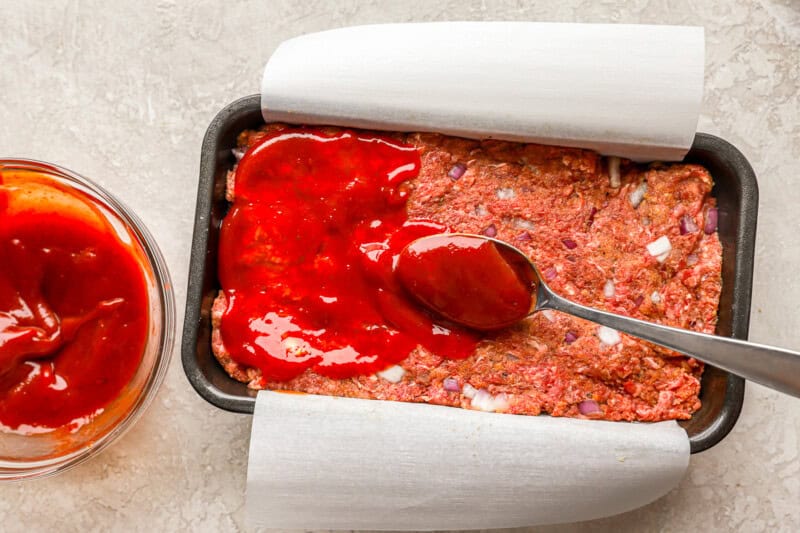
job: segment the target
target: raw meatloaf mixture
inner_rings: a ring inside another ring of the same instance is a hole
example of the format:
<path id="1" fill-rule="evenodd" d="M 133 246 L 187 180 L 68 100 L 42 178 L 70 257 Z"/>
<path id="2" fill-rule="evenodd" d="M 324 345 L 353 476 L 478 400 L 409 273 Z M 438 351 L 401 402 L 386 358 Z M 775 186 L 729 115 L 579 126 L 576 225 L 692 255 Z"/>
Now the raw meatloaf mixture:
<path id="1" fill-rule="evenodd" d="M 717 235 L 715 199 L 710 196 L 713 180 L 706 169 L 692 164 L 653 164 L 646 166 L 604 157 L 586 150 L 494 141 L 476 141 L 433 134 L 396 134 L 392 136 L 418 149 L 422 161 L 419 176 L 409 181 L 408 217 L 438 221 L 455 231 L 486 234 L 510 242 L 530 255 L 554 291 L 579 303 L 667 325 L 714 333 L 721 286 L 721 245 Z M 698 408 L 702 363 L 626 335 L 558 312 L 542 311 L 515 326 L 483 338 L 467 359 L 445 359 L 418 346 L 393 372 L 335 380 L 309 370 L 288 381 L 267 381 L 260 370 L 235 361 L 226 347 L 238 339 L 222 337 L 220 325 L 228 304 L 223 290 L 212 307 L 213 352 L 228 374 L 256 389 L 287 390 L 337 396 L 419 402 L 503 412 L 635 421 L 686 419 Z M 287 127 L 275 124 L 240 134 L 238 156 L 264 136 Z M 227 197 L 232 202 L 236 193 L 236 169 L 229 171 Z"/>

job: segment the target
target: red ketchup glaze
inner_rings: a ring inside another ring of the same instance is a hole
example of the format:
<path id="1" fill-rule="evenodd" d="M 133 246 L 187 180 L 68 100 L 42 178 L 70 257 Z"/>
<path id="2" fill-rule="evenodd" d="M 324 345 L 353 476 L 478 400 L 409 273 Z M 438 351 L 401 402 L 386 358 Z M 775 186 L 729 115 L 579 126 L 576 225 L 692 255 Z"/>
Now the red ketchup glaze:
<path id="1" fill-rule="evenodd" d="M 141 360 L 147 336 L 148 310 L 146 286 L 139 260 L 128 244 L 122 243 L 109 223 L 101 218 L 93 200 L 82 192 L 60 185 L 44 176 L 37 177 L 29 190 L 24 178 L 5 183 L 0 175 L 0 334 L 0 424 L 6 430 L 32 434 L 62 428 L 73 430 L 88 422 L 118 395 L 133 376 Z M 30 199 L 37 197 L 42 201 L 60 202 L 59 207 L 47 206 Z"/>
<path id="2" fill-rule="evenodd" d="M 404 360 L 419 344 L 442 357 L 465 358 L 472 354 L 479 338 L 475 333 L 437 323 L 408 297 L 392 273 L 398 254 L 411 240 L 446 231 L 444 226 L 428 221 L 407 219 L 405 181 L 418 174 L 421 162 L 415 149 L 388 138 L 347 131 L 333 134 L 307 129 L 282 131 L 260 140 L 243 157 L 236 172 L 235 200 L 221 227 L 219 278 L 229 302 L 219 327 L 233 358 L 244 365 L 260 368 L 266 381 L 288 381 L 308 369 L 333 379 L 372 374 Z"/>
<path id="3" fill-rule="evenodd" d="M 400 255 L 395 271 L 402 285 L 422 303 L 442 316 L 456 323 L 480 330 L 492 330 L 508 326 L 524 318 L 529 314 L 532 304 L 532 280 L 525 265 L 514 256 L 497 247 L 493 242 L 481 238 L 455 234 L 451 235 L 440 235 L 412 243 Z"/>

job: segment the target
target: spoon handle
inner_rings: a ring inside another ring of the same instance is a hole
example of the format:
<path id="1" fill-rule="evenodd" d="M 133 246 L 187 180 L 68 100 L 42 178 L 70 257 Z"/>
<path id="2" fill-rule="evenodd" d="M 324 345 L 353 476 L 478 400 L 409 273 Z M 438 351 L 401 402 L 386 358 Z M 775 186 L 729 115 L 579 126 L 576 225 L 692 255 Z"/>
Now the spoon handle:
<path id="1" fill-rule="evenodd" d="M 567 313 L 626 333 L 693 357 L 747 379 L 796 397 L 800 397 L 800 353 L 781 348 L 660 325 L 587 307 L 570 301 L 551 292 L 544 284 L 540 284 L 535 310 L 550 309 Z"/>

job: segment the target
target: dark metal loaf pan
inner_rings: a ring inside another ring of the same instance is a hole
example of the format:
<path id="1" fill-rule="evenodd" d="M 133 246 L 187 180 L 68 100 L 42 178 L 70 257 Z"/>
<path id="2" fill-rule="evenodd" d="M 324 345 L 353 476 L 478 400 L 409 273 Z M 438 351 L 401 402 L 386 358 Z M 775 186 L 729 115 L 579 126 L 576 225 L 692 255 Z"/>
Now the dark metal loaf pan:
<path id="1" fill-rule="evenodd" d="M 210 310 L 219 286 L 217 275 L 217 257 L 219 226 L 227 208 L 224 196 L 226 171 L 235 163 L 231 151 L 235 144 L 237 135 L 244 129 L 258 127 L 263 124 L 258 94 L 237 100 L 222 110 L 209 125 L 202 147 L 199 185 L 189 278 L 182 348 L 182 359 L 185 372 L 190 382 L 200 395 L 215 406 L 234 412 L 253 413 L 256 393 L 227 375 L 212 355 L 210 341 L 211 330 Z M 723 247 L 722 287 L 717 334 L 743 339 L 747 339 L 750 307 L 758 190 L 754 172 L 745 158 L 734 146 L 715 136 L 698 133 L 686 160 L 704 165 L 711 173 L 715 182 L 714 191 L 719 207 L 719 232 Z M 708 365 L 702 379 L 701 393 L 702 407 L 690 420 L 681 423 L 689 435 L 692 453 L 702 451 L 716 444 L 731 430 L 737 419 L 743 402 L 744 381 L 740 378 Z"/>

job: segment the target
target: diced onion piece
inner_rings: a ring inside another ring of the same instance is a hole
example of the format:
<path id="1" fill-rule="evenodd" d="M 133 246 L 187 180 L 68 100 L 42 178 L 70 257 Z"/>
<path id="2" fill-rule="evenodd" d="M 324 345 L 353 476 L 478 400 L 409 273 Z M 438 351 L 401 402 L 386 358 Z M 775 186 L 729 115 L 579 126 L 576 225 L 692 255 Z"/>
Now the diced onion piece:
<path id="1" fill-rule="evenodd" d="M 565 341 L 568 345 L 572 343 L 578 339 L 578 335 L 574 332 L 572 331 L 568 331 L 565 335 Z"/>
<path id="2" fill-rule="evenodd" d="M 716 231 L 718 223 L 718 208 L 709 208 L 706 213 L 704 228 L 704 232 L 707 234 L 712 234 Z"/>
<path id="3" fill-rule="evenodd" d="M 661 366 L 656 360 L 651 357 L 645 357 L 641 360 L 648 366 L 653 369 L 657 369 L 661 368 Z"/>
<path id="4" fill-rule="evenodd" d="M 518 228 L 531 231 L 535 229 L 535 224 L 529 220 L 519 217 L 515 217 L 513 220 L 514 225 Z"/>
<path id="5" fill-rule="evenodd" d="M 545 270 L 543 274 L 546 280 L 551 281 L 557 277 L 557 270 L 553 267 L 549 267 L 549 268 Z"/>
<path id="6" fill-rule="evenodd" d="M 490 224 L 489 226 L 482 231 L 482 234 L 488 237 L 493 238 L 497 236 L 497 230 L 495 225 L 494 224 Z"/>
<path id="7" fill-rule="evenodd" d="M 517 240 L 525 242 L 528 242 L 532 240 L 532 237 L 529 232 L 525 231 L 524 231 L 517 236 Z"/>
<path id="8" fill-rule="evenodd" d="M 621 342 L 621 338 L 617 330 L 610 328 L 606 326 L 599 326 L 597 330 L 597 335 L 601 342 L 606 345 L 611 346 L 615 345 Z"/>
<path id="9" fill-rule="evenodd" d="M 460 392 L 461 389 L 456 378 L 449 377 L 443 380 L 443 387 L 445 391 L 452 392 Z"/>
<path id="10" fill-rule="evenodd" d="M 552 310 L 545 310 L 541 311 L 542 315 L 550 322 L 555 322 L 555 318 L 554 313 Z"/>
<path id="11" fill-rule="evenodd" d="M 621 184 L 620 175 L 620 158 L 612 156 L 608 158 L 608 166 L 609 170 L 610 186 L 613 188 L 619 188 Z"/>
<path id="12" fill-rule="evenodd" d="M 660 262 L 664 262 L 667 258 L 672 249 L 671 243 L 667 236 L 662 236 L 657 239 L 646 246 L 648 253 Z"/>
<path id="13" fill-rule="evenodd" d="M 472 386 L 468 383 L 463 386 L 462 393 L 464 396 L 470 399 L 474 398 L 474 397 L 478 391 Z"/>
<path id="14" fill-rule="evenodd" d="M 504 410 L 509 407 L 508 397 L 506 393 L 500 393 L 494 397 L 494 411 Z"/>
<path id="15" fill-rule="evenodd" d="M 660 293 L 656 291 L 654 291 L 650 296 L 651 301 L 655 304 L 659 304 L 662 300 Z"/>
<path id="16" fill-rule="evenodd" d="M 576 242 L 574 240 L 567 238 L 563 239 L 562 238 L 562 243 L 566 248 L 571 250 L 576 248 L 578 246 Z"/>
<path id="17" fill-rule="evenodd" d="M 601 413 L 601 410 L 597 402 L 593 400 L 584 400 L 578 404 L 579 412 L 583 415 L 589 415 Z"/>
<path id="18" fill-rule="evenodd" d="M 680 234 L 684 235 L 697 232 L 699 228 L 692 217 L 688 215 L 684 215 L 680 220 L 679 226 Z"/>
<path id="19" fill-rule="evenodd" d="M 516 195 L 514 189 L 510 188 L 500 188 L 495 191 L 495 193 L 498 199 L 503 200 L 507 200 L 514 199 Z"/>
<path id="20" fill-rule="evenodd" d="M 237 147 L 231 150 L 232 154 L 233 154 L 237 161 L 240 161 L 244 155 L 245 151 L 244 150 Z"/>
<path id="21" fill-rule="evenodd" d="M 508 408 L 508 397 L 505 393 L 501 393 L 496 396 L 494 396 L 484 389 L 476 391 L 475 395 L 472 397 L 470 406 L 481 411 L 492 412 L 499 410 L 503 410 Z"/>
<path id="22" fill-rule="evenodd" d="M 448 175 L 451 179 L 456 180 L 460 179 L 464 174 L 467 168 L 464 164 L 458 163 L 452 167 L 448 173 Z"/>
<path id="23" fill-rule="evenodd" d="M 699 258 L 697 254 L 689 254 L 686 259 L 686 262 L 687 266 L 692 266 L 696 264 L 698 262 Z"/>
<path id="24" fill-rule="evenodd" d="M 378 376 L 392 383 L 399 383 L 402 379 L 406 371 L 398 365 L 394 365 L 382 371 L 377 373 Z"/>
<path id="25" fill-rule="evenodd" d="M 610 279 L 606 281 L 606 282 L 603 289 L 604 296 L 607 298 L 613 298 L 615 294 L 615 284 L 613 280 Z"/>
<path id="26" fill-rule="evenodd" d="M 639 308 L 643 302 L 644 301 L 644 297 L 640 294 L 635 298 L 634 303 L 635 308 Z"/>
<path id="27" fill-rule="evenodd" d="M 477 409 L 490 412 L 494 410 L 494 399 L 492 395 L 488 392 L 482 389 L 477 391 L 473 398 L 471 400 L 471 406 Z"/>
<path id="28" fill-rule="evenodd" d="M 647 182 L 643 181 L 640 185 L 629 194 L 629 200 L 633 208 L 638 208 L 644 198 L 647 191 Z"/>

